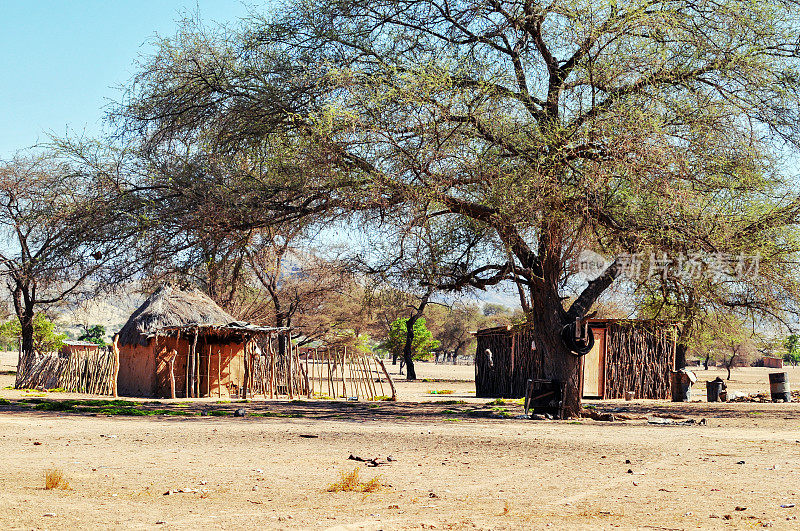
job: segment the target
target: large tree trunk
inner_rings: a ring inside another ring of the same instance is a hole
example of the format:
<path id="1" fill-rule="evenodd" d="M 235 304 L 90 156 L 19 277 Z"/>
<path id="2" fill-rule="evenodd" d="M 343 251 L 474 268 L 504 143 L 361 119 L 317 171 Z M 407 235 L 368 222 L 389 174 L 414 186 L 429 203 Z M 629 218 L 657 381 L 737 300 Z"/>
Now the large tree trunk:
<path id="1" fill-rule="evenodd" d="M 561 330 L 567 323 L 566 314 L 557 295 L 548 295 L 540 291 L 531 293 L 534 300 L 533 311 L 528 317 L 532 321 L 537 350 L 542 349 L 543 369 L 543 378 L 564 383 L 564 392 L 562 397 L 564 418 L 577 417 L 581 409 L 580 376 L 581 357 L 572 353 L 563 342 L 561 338 Z"/>
<path id="2" fill-rule="evenodd" d="M 687 365 L 687 359 L 686 357 L 688 348 L 687 345 L 681 342 L 676 343 L 675 365 L 674 369 L 679 370 L 685 368 Z"/>
<path id="3" fill-rule="evenodd" d="M 34 325 L 33 323 L 34 317 L 32 309 L 28 312 L 27 308 L 25 312 L 20 318 L 21 332 L 21 349 L 23 355 L 29 355 L 33 353 L 35 348 L 34 341 Z"/>
<path id="4" fill-rule="evenodd" d="M 24 304 L 17 300 L 15 293 L 15 308 L 18 319 L 20 323 L 20 349 L 17 374 L 16 376 L 15 387 L 19 388 L 21 381 L 23 369 L 26 364 L 21 362 L 34 354 L 35 349 L 34 336 L 34 318 L 35 314 L 33 304 L 28 304 L 27 296 Z"/>

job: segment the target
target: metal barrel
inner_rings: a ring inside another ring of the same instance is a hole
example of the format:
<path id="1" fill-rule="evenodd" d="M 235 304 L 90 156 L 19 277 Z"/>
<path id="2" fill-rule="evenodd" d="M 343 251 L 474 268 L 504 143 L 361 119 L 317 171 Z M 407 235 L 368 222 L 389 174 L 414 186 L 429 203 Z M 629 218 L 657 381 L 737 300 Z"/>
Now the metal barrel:
<path id="1" fill-rule="evenodd" d="M 773 402 L 782 401 L 787 402 L 791 402 L 791 393 L 788 380 L 788 373 L 784 372 L 777 373 L 769 373 L 769 377 L 771 398 Z"/>

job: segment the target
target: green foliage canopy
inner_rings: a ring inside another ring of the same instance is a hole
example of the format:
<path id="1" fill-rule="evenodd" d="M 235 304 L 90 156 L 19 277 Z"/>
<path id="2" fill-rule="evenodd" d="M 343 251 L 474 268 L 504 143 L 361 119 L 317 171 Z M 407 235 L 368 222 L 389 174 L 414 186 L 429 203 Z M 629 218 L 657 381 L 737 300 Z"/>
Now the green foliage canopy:
<path id="1" fill-rule="evenodd" d="M 94 325 L 89 327 L 86 327 L 84 332 L 78 337 L 78 340 L 83 341 L 94 343 L 101 346 L 107 345 L 104 339 L 106 332 L 105 326 L 101 325 Z"/>
<path id="2" fill-rule="evenodd" d="M 67 338 L 66 334 L 60 333 L 56 330 L 56 325 L 42 313 L 35 314 L 33 322 L 34 334 L 33 339 L 34 347 L 34 351 L 40 354 L 44 354 L 58 351 L 62 347 L 64 342 Z M 0 338 L 7 343 L 18 341 L 21 335 L 21 327 L 18 319 L 13 319 L 0 324 Z"/>
<path id="3" fill-rule="evenodd" d="M 434 350 L 438 348 L 441 343 L 434 339 L 432 333 L 426 328 L 426 322 L 424 318 L 418 318 L 413 325 L 414 335 L 412 345 L 412 355 L 413 359 L 422 360 L 429 359 L 432 355 Z M 402 355 L 406 340 L 407 326 L 408 318 L 398 318 L 391 325 L 388 337 L 382 347 L 392 354 Z"/>
<path id="4" fill-rule="evenodd" d="M 784 356 L 784 361 L 797 365 L 800 361 L 800 335 L 796 334 L 790 334 L 784 344 L 787 352 Z"/>

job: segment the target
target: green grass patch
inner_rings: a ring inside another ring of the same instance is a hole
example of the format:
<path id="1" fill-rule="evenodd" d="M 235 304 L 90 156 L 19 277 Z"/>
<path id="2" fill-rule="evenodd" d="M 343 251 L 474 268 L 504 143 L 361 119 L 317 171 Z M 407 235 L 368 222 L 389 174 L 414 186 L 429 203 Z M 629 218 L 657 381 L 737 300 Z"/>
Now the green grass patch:
<path id="1" fill-rule="evenodd" d="M 760 411 L 748 411 L 747 414 L 750 415 L 756 416 L 763 415 L 764 413 Z"/>
<path id="2" fill-rule="evenodd" d="M 514 405 L 524 405 L 524 399 L 520 398 L 521 399 L 508 399 L 498 398 L 494 400 L 487 403 L 488 406 L 493 406 Z"/>
<path id="3" fill-rule="evenodd" d="M 465 404 L 467 403 L 463 400 L 440 400 L 442 401 L 430 402 L 439 405 L 458 405 Z"/>
<path id="4" fill-rule="evenodd" d="M 219 404 L 230 404 L 231 402 L 231 400 L 217 400 L 216 403 Z"/>
<path id="5" fill-rule="evenodd" d="M 461 422 L 465 419 L 457 418 L 445 418 L 444 421 L 451 422 Z"/>
<path id="6" fill-rule="evenodd" d="M 0 405 L 10 405 L 11 403 L 10 401 L 4 398 L 0 398 Z"/>
<path id="7" fill-rule="evenodd" d="M 74 404 L 64 401 L 66 402 L 42 402 L 35 405 L 33 409 L 40 411 L 76 411 L 76 408 Z"/>
<path id="8" fill-rule="evenodd" d="M 428 393 L 434 395 L 449 395 L 454 393 L 455 392 L 453 390 L 445 389 L 442 390 L 428 390 Z"/>
<path id="9" fill-rule="evenodd" d="M 367 404 L 367 407 L 371 409 L 375 409 L 380 408 L 380 404 Z"/>
<path id="10" fill-rule="evenodd" d="M 232 416 L 232 412 L 224 410 L 212 410 L 207 413 L 211 416 Z"/>
<path id="11" fill-rule="evenodd" d="M 294 418 L 301 418 L 305 416 L 303 414 L 295 413 L 287 413 L 271 412 L 267 412 L 253 413 L 248 413 L 249 416 L 258 417 L 271 417 Z M 345 416 L 344 414 L 340 416 Z"/>
<path id="12" fill-rule="evenodd" d="M 159 415 L 180 416 L 194 416 L 198 414 L 188 411 L 161 409 L 146 409 L 142 403 L 125 400 L 99 400 L 95 399 L 83 400 L 65 400 L 61 401 L 34 399 L 27 399 L 22 401 L 33 405 L 34 409 L 40 411 L 73 412 L 120 416 L 155 416 Z"/>

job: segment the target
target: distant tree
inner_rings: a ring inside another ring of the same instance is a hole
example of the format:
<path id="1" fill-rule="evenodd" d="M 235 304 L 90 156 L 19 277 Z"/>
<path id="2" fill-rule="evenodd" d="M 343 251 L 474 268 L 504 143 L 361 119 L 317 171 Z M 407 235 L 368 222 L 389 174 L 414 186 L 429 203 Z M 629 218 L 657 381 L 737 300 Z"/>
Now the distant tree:
<path id="1" fill-rule="evenodd" d="M 495 303 L 487 303 L 483 305 L 482 312 L 484 316 L 489 317 L 494 316 L 499 314 L 510 313 L 510 309 L 506 306 L 501 304 Z"/>
<path id="2" fill-rule="evenodd" d="M 752 327 L 748 327 L 741 317 L 730 313 L 713 313 L 704 325 L 713 339 L 706 358 L 712 357 L 727 370 L 727 379 L 730 380 L 732 367 L 748 365 L 757 353 L 757 349 L 754 340 L 756 334 Z"/>
<path id="3" fill-rule="evenodd" d="M 417 360 L 425 360 L 430 358 L 433 354 L 434 350 L 439 347 L 439 342 L 433 338 L 431 332 L 427 329 L 425 318 L 420 317 L 413 323 L 413 340 L 411 345 L 412 357 Z M 398 352 L 402 354 L 404 350 L 406 343 L 407 326 L 408 318 L 398 318 L 392 325 L 387 340 L 383 343 L 382 348 L 393 354 Z"/>
<path id="4" fill-rule="evenodd" d="M 790 334 L 787 338 L 784 344 L 786 351 L 783 358 L 786 362 L 790 363 L 796 367 L 800 361 L 800 335 L 796 334 Z"/>
<path id="5" fill-rule="evenodd" d="M 51 153 L 18 157 L 0 164 L 0 236 L 4 242 L 0 254 L 0 275 L 4 280 L 11 296 L 14 312 L 20 325 L 22 355 L 42 350 L 41 335 L 37 336 L 36 327 L 43 322 L 40 311 L 68 300 L 81 298 L 95 293 L 131 268 L 126 237 L 132 233 L 122 229 L 124 221 L 129 218 L 112 179 L 100 172 L 86 173 Z"/>
<path id="6" fill-rule="evenodd" d="M 78 336 L 78 340 L 94 343 L 101 346 L 105 346 L 106 344 L 105 340 L 106 330 L 105 326 L 101 325 L 94 325 L 92 326 L 84 326 L 84 332 Z"/>
<path id="7" fill-rule="evenodd" d="M 67 337 L 66 334 L 57 332 L 55 324 L 42 313 L 37 313 L 33 319 L 33 336 L 32 341 L 33 347 L 32 351 L 40 355 L 57 351 L 60 349 Z M 22 330 L 18 320 L 10 320 L 0 325 L 0 336 L 3 340 L 10 341 L 17 341 L 21 340 Z"/>
<path id="8" fill-rule="evenodd" d="M 482 316 L 478 306 L 458 304 L 448 308 L 437 307 L 436 313 L 441 322 L 437 324 L 434 336 L 439 343 L 444 356 L 449 356 L 452 362 L 456 363 L 458 356 L 468 350 L 470 345 L 474 345 L 476 339 L 469 333 L 478 329 L 482 320 Z"/>

